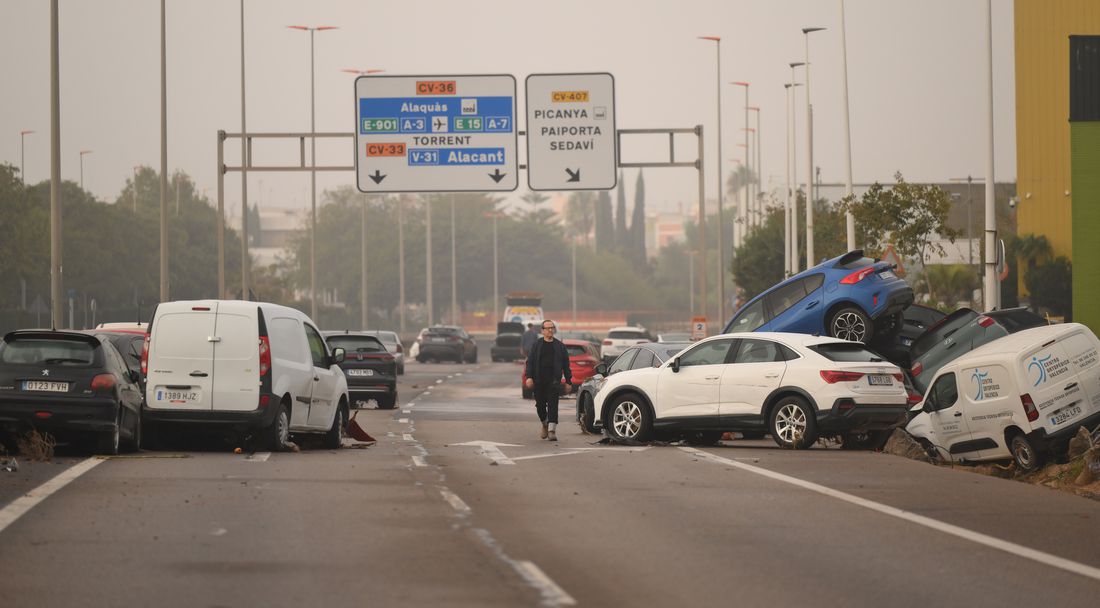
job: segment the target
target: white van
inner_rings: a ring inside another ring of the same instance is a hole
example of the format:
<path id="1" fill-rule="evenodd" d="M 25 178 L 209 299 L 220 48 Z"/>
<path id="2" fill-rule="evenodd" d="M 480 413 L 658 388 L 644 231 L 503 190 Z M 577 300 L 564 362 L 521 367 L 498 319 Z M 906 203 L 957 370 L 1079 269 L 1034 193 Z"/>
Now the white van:
<path id="1" fill-rule="evenodd" d="M 291 433 L 324 433 L 326 447 L 337 448 L 348 417 L 349 400 L 346 379 L 337 364 L 343 360 L 344 350 L 337 347 L 331 354 L 320 332 L 308 316 L 294 309 L 264 302 L 213 300 L 163 302 L 155 309 L 143 350 L 141 368 L 147 379 L 145 421 L 151 430 L 186 425 L 243 432 L 259 438 L 261 449 L 282 449 Z"/>
<path id="2" fill-rule="evenodd" d="M 1100 342 L 1089 328 L 1076 322 L 1029 329 L 997 339 L 945 365 L 930 384 L 919 414 L 910 421 L 906 430 L 928 447 L 933 447 L 945 459 L 979 461 L 1013 458 L 1023 471 L 1036 470 L 1047 454 L 1064 451 L 1069 440 L 1082 425 L 1093 431 L 1100 423 Z"/>

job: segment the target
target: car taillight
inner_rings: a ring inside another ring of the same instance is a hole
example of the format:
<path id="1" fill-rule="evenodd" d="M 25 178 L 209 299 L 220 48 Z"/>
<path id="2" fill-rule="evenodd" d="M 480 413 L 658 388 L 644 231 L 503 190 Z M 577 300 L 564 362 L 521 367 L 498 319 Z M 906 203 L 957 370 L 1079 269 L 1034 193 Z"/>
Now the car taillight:
<path id="1" fill-rule="evenodd" d="M 922 400 L 922 395 L 912 392 L 908 392 L 907 397 L 907 403 L 909 407 L 919 404 Z"/>
<path id="2" fill-rule="evenodd" d="M 898 382 L 903 384 L 905 379 L 905 376 L 900 372 L 891 374 Z"/>
<path id="3" fill-rule="evenodd" d="M 981 327 L 986 328 L 994 324 L 995 323 L 994 319 L 984 315 L 980 317 L 978 323 Z"/>
<path id="4" fill-rule="evenodd" d="M 821 370 L 820 375 L 827 383 L 832 384 L 838 382 L 844 382 L 857 381 L 865 375 L 860 372 L 828 370 Z"/>
<path id="5" fill-rule="evenodd" d="M 403 347 L 401 344 L 397 344 L 396 348 L 396 352 L 399 353 L 403 353 Z"/>
<path id="6" fill-rule="evenodd" d="M 457 336 L 450 336 L 449 339 L 452 342 L 456 342 L 460 341 L 460 338 Z"/>
<path id="7" fill-rule="evenodd" d="M 861 281 L 875 271 L 873 266 L 870 266 L 856 271 L 846 276 L 839 281 L 842 284 L 855 284 Z"/>
<path id="8" fill-rule="evenodd" d="M 610 339 L 606 339 L 602 341 L 602 345 L 604 346 L 608 346 L 612 345 L 612 341 Z"/>
<path id="9" fill-rule="evenodd" d="M 143 376 L 148 376 L 148 364 L 150 340 L 150 334 L 147 333 L 144 338 L 141 356 L 140 366 Z"/>
<path id="10" fill-rule="evenodd" d="M 1039 413 L 1030 395 L 1025 393 L 1021 395 L 1020 399 L 1028 420 L 1033 422 L 1037 420 L 1039 416 Z"/>
<path id="11" fill-rule="evenodd" d="M 262 377 L 268 374 L 271 368 L 271 357 L 269 337 L 267 336 L 260 336 L 258 348 L 259 348 L 259 375 Z"/>
<path id="12" fill-rule="evenodd" d="M 91 388 L 97 392 L 101 392 L 109 390 L 115 387 L 117 380 L 114 374 L 107 373 L 105 374 L 99 374 L 94 377 L 91 382 Z"/>
<path id="13" fill-rule="evenodd" d="M 923 362 L 918 362 L 912 366 L 910 371 L 912 376 L 916 377 L 920 376 L 923 370 Z"/>
<path id="14" fill-rule="evenodd" d="M 382 361 L 386 363 L 391 363 L 395 361 L 395 357 L 391 355 L 386 355 L 382 357 Z"/>

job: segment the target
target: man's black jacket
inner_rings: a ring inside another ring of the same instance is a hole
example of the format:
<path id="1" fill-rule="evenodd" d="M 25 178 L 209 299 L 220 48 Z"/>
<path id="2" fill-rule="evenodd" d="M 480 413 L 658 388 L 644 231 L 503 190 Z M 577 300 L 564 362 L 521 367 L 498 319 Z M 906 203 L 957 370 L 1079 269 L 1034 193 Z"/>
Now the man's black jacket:
<path id="1" fill-rule="evenodd" d="M 570 369 L 568 352 L 563 342 L 555 338 L 553 342 L 554 362 L 554 373 L 552 378 L 545 379 L 540 377 L 541 372 L 540 359 L 542 339 L 535 343 L 527 355 L 526 364 L 526 377 L 534 380 L 537 385 L 546 382 L 558 382 L 563 374 L 568 383 L 572 385 L 572 374 Z"/>

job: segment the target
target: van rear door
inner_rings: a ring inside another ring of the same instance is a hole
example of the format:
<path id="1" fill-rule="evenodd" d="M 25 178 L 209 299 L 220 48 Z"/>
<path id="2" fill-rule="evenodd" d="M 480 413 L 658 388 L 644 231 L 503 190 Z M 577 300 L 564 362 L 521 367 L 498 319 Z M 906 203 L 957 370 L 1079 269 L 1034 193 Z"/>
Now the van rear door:
<path id="1" fill-rule="evenodd" d="M 1033 422 L 1034 428 L 1043 428 L 1049 433 L 1057 432 L 1072 425 L 1073 421 L 1083 419 L 1090 408 L 1089 401 L 1063 345 L 1067 336 L 1064 334 L 1050 339 L 1039 347 L 1024 353 L 1020 360 L 1024 380 L 1022 390 L 1029 393 L 1039 413 L 1038 419 Z"/>
<path id="2" fill-rule="evenodd" d="M 1086 417 L 1100 411 L 1100 351 L 1100 342 L 1094 334 L 1086 328 L 1082 327 L 1079 331 L 1072 333 L 1061 340 L 1062 345 L 1072 364 L 1078 386 L 1082 393 L 1080 397 Z"/>
<path id="3" fill-rule="evenodd" d="M 260 386 L 259 363 L 259 321 L 246 310 L 227 312 L 225 308 L 233 308 L 223 306 L 218 314 L 214 331 L 215 338 L 213 376 L 213 407 L 220 411 L 252 411 L 259 407 Z"/>
<path id="4" fill-rule="evenodd" d="M 186 308 L 162 305 L 152 327 L 146 391 L 146 404 L 150 409 L 209 410 L 213 408 L 212 391 L 215 325 L 218 303 L 212 301 L 195 304 Z"/>

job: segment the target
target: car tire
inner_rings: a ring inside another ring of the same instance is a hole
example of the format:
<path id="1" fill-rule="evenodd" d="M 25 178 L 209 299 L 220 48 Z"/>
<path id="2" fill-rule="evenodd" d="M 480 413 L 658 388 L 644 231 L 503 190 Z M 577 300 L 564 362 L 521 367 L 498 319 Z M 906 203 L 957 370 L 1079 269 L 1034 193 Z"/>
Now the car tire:
<path id="1" fill-rule="evenodd" d="M 135 422 L 132 431 L 131 438 L 126 443 L 126 450 L 129 452 L 135 452 L 140 451 L 142 444 L 142 424 L 140 412 L 135 417 Z"/>
<path id="2" fill-rule="evenodd" d="M 94 447 L 96 455 L 107 455 L 111 456 L 119 454 L 120 442 L 120 436 L 122 421 L 122 409 L 120 405 L 119 413 L 114 426 L 113 430 L 95 434 L 94 439 Z"/>
<path id="3" fill-rule="evenodd" d="M 347 403 L 341 401 L 335 414 L 331 428 L 325 433 L 323 445 L 327 449 L 340 449 L 342 440 L 349 416 Z"/>
<path id="4" fill-rule="evenodd" d="M 1018 434 L 1011 439 L 1009 447 L 1014 460 L 1018 468 L 1022 471 L 1030 473 L 1036 471 L 1042 466 L 1043 460 L 1043 456 L 1032 442 L 1024 434 Z"/>
<path id="5" fill-rule="evenodd" d="M 397 367 L 397 374 L 400 375 L 404 375 L 405 373 L 405 367 L 403 362 L 401 365 Z"/>
<path id="6" fill-rule="evenodd" d="M 874 335 L 874 326 L 871 320 L 863 310 L 854 306 L 845 306 L 836 311 L 828 318 L 827 331 L 828 335 L 832 337 L 868 344 Z"/>
<path id="7" fill-rule="evenodd" d="M 716 444 L 721 438 L 724 432 L 720 431 L 696 431 L 684 434 L 684 441 L 688 444 L 694 446 L 710 446 Z"/>
<path id="8" fill-rule="evenodd" d="M 289 439 L 289 415 L 286 403 L 282 402 L 278 407 L 278 409 L 270 424 L 261 431 L 260 443 L 267 451 L 276 452 L 285 450 Z"/>
<path id="9" fill-rule="evenodd" d="M 594 419 L 594 405 L 592 396 L 585 392 L 580 398 L 578 407 L 578 411 L 580 418 L 580 423 L 587 432 L 593 434 L 600 434 L 600 430 L 595 426 Z"/>
<path id="10" fill-rule="evenodd" d="M 817 437 L 816 418 L 813 410 L 802 397 L 792 395 L 782 398 L 772 409 L 769 419 L 769 428 L 774 441 L 781 447 L 792 449 L 804 449 L 816 443 Z"/>
<path id="11" fill-rule="evenodd" d="M 604 426 L 607 430 L 610 437 L 614 439 L 641 442 L 649 441 L 653 432 L 652 418 L 646 405 L 636 393 L 625 393 L 614 398 L 608 408 Z"/>
<path id="12" fill-rule="evenodd" d="M 397 402 L 397 394 L 396 390 L 391 394 L 382 396 L 378 398 L 378 405 L 379 409 L 392 409 L 396 406 Z"/>

